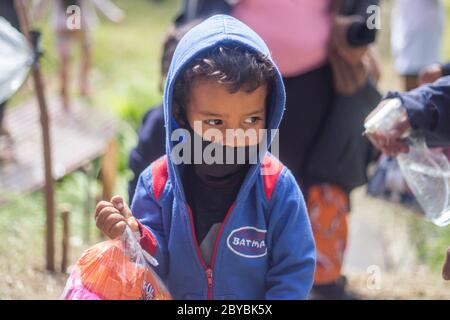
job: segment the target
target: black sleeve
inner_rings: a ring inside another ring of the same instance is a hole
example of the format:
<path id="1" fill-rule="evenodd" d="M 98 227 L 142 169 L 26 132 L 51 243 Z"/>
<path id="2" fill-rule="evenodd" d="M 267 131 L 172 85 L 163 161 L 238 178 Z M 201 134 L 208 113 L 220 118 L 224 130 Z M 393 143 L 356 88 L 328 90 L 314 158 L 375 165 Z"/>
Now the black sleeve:
<path id="1" fill-rule="evenodd" d="M 1 0 L 0 3 L 0 16 L 5 18 L 12 26 L 18 30 L 20 30 L 19 21 L 15 8 L 13 0 Z"/>
<path id="2" fill-rule="evenodd" d="M 390 92 L 387 96 L 389 98 L 400 98 L 404 107 L 406 108 L 411 126 L 415 130 L 421 132 L 425 135 L 427 143 L 430 147 L 443 147 L 450 146 L 450 76 L 441 78 L 433 83 L 421 86 L 418 88 L 405 93 Z"/>
<path id="3" fill-rule="evenodd" d="M 450 63 L 446 63 L 448 64 L 445 64 L 442 66 L 443 76 L 450 76 Z"/>
<path id="4" fill-rule="evenodd" d="M 371 43 L 375 42 L 377 32 L 376 28 L 368 28 L 367 22 L 370 18 L 373 12 L 368 10 L 370 6 L 374 5 L 378 6 L 380 2 L 379 0 L 344 0 L 341 7 L 340 13 L 343 15 L 356 15 L 361 17 L 360 21 L 354 22 L 349 28 L 347 32 L 347 39 L 350 45 L 355 47 L 367 45 Z"/>
<path id="5" fill-rule="evenodd" d="M 195 19 L 207 18 L 215 14 L 228 14 L 231 12 L 232 6 L 230 1 L 222 0 L 184 0 L 182 6 L 180 14 L 176 17 L 175 22 L 176 25 L 186 24 Z"/>

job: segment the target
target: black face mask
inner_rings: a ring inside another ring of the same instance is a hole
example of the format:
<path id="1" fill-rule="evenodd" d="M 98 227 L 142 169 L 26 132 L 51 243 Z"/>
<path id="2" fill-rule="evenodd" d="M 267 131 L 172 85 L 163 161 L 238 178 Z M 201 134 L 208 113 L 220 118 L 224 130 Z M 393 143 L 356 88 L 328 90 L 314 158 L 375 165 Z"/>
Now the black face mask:
<path id="1" fill-rule="evenodd" d="M 258 145 L 234 147 L 232 147 L 206 140 L 194 131 L 187 121 L 186 128 L 191 135 L 191 157 L 190 162 L 195 172 L 204 182 L 211 183 L 215 183 L 219 184 L 234 180 L 237 178 L 243 178 L 251 165 L 256 163 L 258 154 Z M 203 155 L 206 148 L 212 151 L 209 153 L 216 161 L 210 164 L 205 162 Z M 200 159 L 195 159 L 194 155 L 195 149 L 195 141 L 201 141 L 201 155 L 196 157 Z M 200 160 L 200 163 L 195 163 L 194 160 Z M 215 152 L 220 150 L 216 156 Z"/>

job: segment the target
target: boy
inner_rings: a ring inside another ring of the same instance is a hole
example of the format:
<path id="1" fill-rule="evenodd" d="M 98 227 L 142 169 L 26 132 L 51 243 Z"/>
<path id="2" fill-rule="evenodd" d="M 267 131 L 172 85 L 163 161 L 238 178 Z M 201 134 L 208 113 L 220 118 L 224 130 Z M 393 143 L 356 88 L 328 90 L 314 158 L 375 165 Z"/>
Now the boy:
<path id="1" fill-rule="evenodd" d="M 184 36 L 177 47 L 169 71 L 165 87 L 164 106 L 166 133 L 166 155 L 151 164 L 140 176 L 130 211 L 121 197 L 116 196 L 109 202 L 100 202 L 96 209 L 96 224 L 108 237 L 117 238 L 123 231 L 127 224 L 141 235 L 140 241 L 143 247 L 160 261 L 156 271 L 167 283 L 171 294 L 178 299 L 306 299 L 312 286 L 315 262 L 315 246 L 302 194 L 290 171 L 266 150 L 274 136 L 261 134 L 259 129 L 276 130 L 282 118 L 285 102 L 284 88 L 281 76 L 271 58 L 267 47 L 260 37 L 240 21 L 226 15 L 216 15 L 195 27 Z M 227 130 L 258 131 L 258 135 L 230 136 Z M 211 162 L 208 155 L 210 150 L 215 160 Z M 253 151 L 256 145 L 259 149 L 258 155 Z"/>

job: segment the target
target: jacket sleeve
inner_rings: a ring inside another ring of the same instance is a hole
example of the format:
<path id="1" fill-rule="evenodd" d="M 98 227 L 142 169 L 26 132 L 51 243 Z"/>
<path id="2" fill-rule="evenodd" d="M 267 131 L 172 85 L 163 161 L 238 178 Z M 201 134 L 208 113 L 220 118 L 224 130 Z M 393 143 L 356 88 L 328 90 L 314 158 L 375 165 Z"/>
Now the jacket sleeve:
<path id="1" fill-rule="evenodd" d="M 450 76 L 442 78 L 431 84 L 425 85 L 411 91 L 402 94 L 395 92 L 388 93 L 387 98 L 400 98 L 404 106 L 407 110 L 409 120 L 411 127 L 415 130 L 423 133 L 426 137 L 427 144 L 431 147 L 444 147 L 450 145 Z"/>
<path id="2" fill-rule="evenodd" d="M 141 235 L 140 242 L 142 248 L 151 254 L 160 264 L 154 269 L 162 279 L 165 279 L 167 275 L 167 267 L 168 255 L 167 244 L 164 233 L 162 213 L 161 208 L 154 198 L 154 197 L 151 191 L 151 166 L 149 166 L 139 177 L 135 194 L 132 202 L 131 209 L 133 215 L 138 221 Z"/>
<path id="3" fill-rule="evenodd" d="M 308 296 L 313 284 L 315 267 L 315 245 L 310 223 L 305 203 L 301 192 L 294 178 L 288 169 L 284 169 L 280 176 L 272 198 L 269 204 L 269 219 L 268 236 L 270 261 L 270 265 L 266 280 L 267 289 L 266 294 L 266 299 L 272 300 L 277 299 L 287 299 L 291 300 L 300 299 L 306 299 Z"/>
<path id="4" fill-rule="evenodd" d="M 443 64 L 442 67 L 443 72 L 443 76 L 450 76 L 450 63 L 446 63 L 448 64 Z"/>
<path id="5" fill-rule="evenodd" d="M 148 165 L 160 157 L 165 154 L 165 134 L 163 110 L 162 106 L 157 106 L 148 111 L 144 118 L 141 126 L 138 131 L 138 142 L 136 147 L 132 149 L 129 155 L 128 162 L 129 167 L 134 173 L 133 179 L 129 181 L 128 190 L 130 202 L 133 198 L 134 194 L 140 174 Z"/>

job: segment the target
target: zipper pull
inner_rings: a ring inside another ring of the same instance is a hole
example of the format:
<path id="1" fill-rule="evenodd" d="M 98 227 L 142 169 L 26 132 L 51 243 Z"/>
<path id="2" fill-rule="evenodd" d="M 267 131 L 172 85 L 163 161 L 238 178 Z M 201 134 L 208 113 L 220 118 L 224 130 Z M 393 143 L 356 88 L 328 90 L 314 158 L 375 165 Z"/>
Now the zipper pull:
<path id="1" fill-rule="evenodd" d="M 210 288 L 212 287 L 213 277 L 213 273 L 211 268 L 208 268 L 206 271 L 207 277 L 208 287 Z"/>

